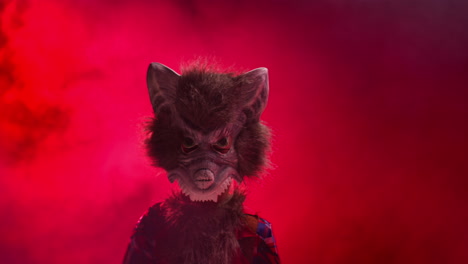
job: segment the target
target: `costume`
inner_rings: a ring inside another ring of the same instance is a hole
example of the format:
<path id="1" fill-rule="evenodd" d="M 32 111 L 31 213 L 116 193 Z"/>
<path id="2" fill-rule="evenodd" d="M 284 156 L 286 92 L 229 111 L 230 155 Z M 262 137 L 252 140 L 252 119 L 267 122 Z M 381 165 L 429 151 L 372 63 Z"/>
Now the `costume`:
<path id="1" fill-rule="evenodd" d="M 243 206 L 245 195 L 238 187 L 245 177 L 254 177 L 259 174 L 267 161 L 265 153 L 269 146 L 269 132 L 267 127 L 260 122 L 260 116 L 266 104 L 268 96 L 268 76 L 266 68 L 259 68 L 239 75 L 221 72 L 205 64 L 193 65 L 183 71 L 182 76 L 160 63 L 152 63 L 148 69 L 147 82 L 155 117 L 148 127 L 149 136 L 146 142 L 149 156 L 154 160 L 154 164 L 165 169 L 171 182 L 177 181 L 181 189 L 163 202 L 155 204 L 141 218 L 136 227 L 124 259 L 124 264 L 147 264 L 151 263 L 166 264 L 198 264 L 279 263 L 275 240 L 269 222 L 249 212 Z"/>

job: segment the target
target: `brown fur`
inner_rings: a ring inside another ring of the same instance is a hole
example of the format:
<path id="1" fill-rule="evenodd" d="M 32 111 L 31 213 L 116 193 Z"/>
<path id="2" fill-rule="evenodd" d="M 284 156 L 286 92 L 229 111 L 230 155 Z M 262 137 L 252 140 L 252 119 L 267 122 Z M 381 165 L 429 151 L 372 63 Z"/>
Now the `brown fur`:
<path id="1" fill-rule="evenodd" d="M 179 128 L 173 126 L 171 120 L 169 120 L 168 115 L 161 114 L 149 122 L 146 129 L 149 134 L 148 138 L 145 141 L 145 143 L 149 157 L 153 159 L 153 165 L 164 168 L 166 170 L 170 170 L 176 168 L 178 164 L 178 158 L 180 154 L 180 146 L 183 138 L 182 133 Z"/>
<path id="2" fill-rule="evenodd" d="M 168 248 L 162 252 L 170 263 L 191 264 L 195 263 L 206 264 L 216 264 L 231 263 L 232 259 L 241 253 L 240 245 L 235 234 L 245 225 L 242 203 L 246 197 L 239 193 L 235 193 L 232 197 L 220 203 L 209 202 L 201 203 L 191 202 L 187 197 L 180 194 L 174 195 L 166 200 L 161 207 L 167 229 L 171 235 L 170 239 L 163 242 Z"/>
<path id="3" fill-rule="evenodd" d="M 181 117 L 194 128 L 201 131 L 211 131 L 222 127 L 236 118 L 238 109 L 242 107 L 241 99 L 239 96 L 244 80 L 238 77 L 234 77 L 232 73 L 226 73 L 210 72 L 203 68 L 192 68 L 185 71 L 181 76 L 176 94 L 177 99 L 175 103 L 176 108 Z"/>
<path id="4" fill-rule="evenodd" d="M 268 163 L 266 153 L 269 149 L 270 145 L 270 132 L 267 126 L 264 125 L 260 122 L 256 122 L 245 126 L 237 138 L 236 145 L 238 156 L 238 166 L 239 174 L 245 176 L 257 176 Z"/>

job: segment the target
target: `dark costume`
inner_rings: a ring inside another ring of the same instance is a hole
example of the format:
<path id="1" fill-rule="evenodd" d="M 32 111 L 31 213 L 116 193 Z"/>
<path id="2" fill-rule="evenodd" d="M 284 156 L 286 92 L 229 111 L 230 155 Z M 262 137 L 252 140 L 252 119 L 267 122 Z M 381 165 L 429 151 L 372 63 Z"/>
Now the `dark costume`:
<path id="1" fill-rule="evenodd" d="M 257 215 L 246 213 L 240 202 L 244 198 L 242 195 L 236 194 L 223 204 L 218 204 L 207 202 L 198 204 L 199 208 L 193 209 L 190 201 L 185 197 L 174 197 L 169 201 L 153 205 L 140 220 L 135 229 L 125 257 L 124 264 L 135 263 L 147 264 L 154 263 L 188 263 L 198 263 L 189 261 L 197 257 L 189 255 L 195 252 L 191 250 L 183 251 L 187 248 L 193 248 L 195 243 L 196 252 L 203 250 L 210 254 L 217 248 L 204 248 L 206 244 L 219 246 L 218 250 L 224 248 L 221 244 L 227 240 L 230 232 L 235 235 L 234 247 L 236 250 L 227 263 L 239 264 L 244 263 L 264 264 L 269 263 L 279 263 L 279 259 L 274 238 L 271 229 L 271 224 Z M 180 203 L 177 212 L 171 212 L 168 203 Z M 209 219 L 204 220 L 197 218 L 201 212 Z M 205 223 L 211 220 L 215 222 L 222 218 L 224 222 L 210 223 Z M 199 233 L 193 234 L 192 228 L 197 228 Z M 216 240 L 204 244 L 208 240 Z M 192 234 L 187 236 L 186 231 Z M 211 217 L 218 214 L 216 218 Z"/>
<path id="2" fill-rule="evenodd" d="M 260 122 L 260 116 L 266 105 L 268 94 L 268 76 L 266 68 L 259 68 L 240 75 L 219 72 L 206 65 L 194 65 L 180 75 L 162 64 L 152 63 L 148 70 L 147 81 L 151 102 L 156 116 L 148 126 L 149 138 L 145 141 L 149 155 L 153 160 L 155 165 L 165 169 L 171 182 L 177 181 L 181 190 L 161 203 L 153 205 L 140 220 L 133 234 L 123 264 L 203 264 L 280 263 L 270 223 L 254 214 L 247 212 L 243 206 L 245 197 L 236 184 L 242 182 L 245 177 L 254 177 L 261 171 L 267 160 L 265 154 L 269 146 L 269 132 L 267 127 Z"/>

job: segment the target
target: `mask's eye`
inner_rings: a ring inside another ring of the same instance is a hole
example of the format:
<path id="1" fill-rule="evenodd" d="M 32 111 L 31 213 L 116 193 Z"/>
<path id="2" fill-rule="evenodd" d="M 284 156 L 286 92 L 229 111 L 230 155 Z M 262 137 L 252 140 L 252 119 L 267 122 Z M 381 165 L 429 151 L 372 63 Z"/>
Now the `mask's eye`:
<path id="1" fill-rule="evenodd" d="M 224 154 L 228 152 L 230 150 L 231 146 L 231 139 L 228 137 L 224 137 L 220 139 L 217 142 L 212 145 L 213 149 L 218 152 Z"/>
<path id="2" fill-rule="evenodd" d="M 182 142 L 182 146 L 181 146 L 184 153 L 189 153 L 193 151 L 198 148 L 198 146 L 192 138 L 188 137 L 184 137 L 183 141 Z"/>

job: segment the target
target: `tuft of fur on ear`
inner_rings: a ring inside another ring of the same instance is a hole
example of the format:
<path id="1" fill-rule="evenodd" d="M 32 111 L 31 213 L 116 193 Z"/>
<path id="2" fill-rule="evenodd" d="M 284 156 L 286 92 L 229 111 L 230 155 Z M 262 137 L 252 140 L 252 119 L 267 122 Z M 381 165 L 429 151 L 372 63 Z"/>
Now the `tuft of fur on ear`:
<path id="1" fill-rule="evenodd" d="M 174 102 L 176 98 L 176 91 L 179 83 L 180 75 L 165 65 L 158 63 L 151 63 L 148 68 L 147 73 L 147 85 L 151 103 L 155 114 L 155 118 L 147 124 L 146 128 L 148 136 L 145 142 L 148 154 L 153 161 L 153 165 L 163 168 L 167 170 L 174 169 L 178 164 L 177 160 L 179 153 L 180 129 L 175 126 L 174 119 L 176 115 L 174 106 Z"/>
<path id="2" fill-rule="evenodd" d="M 255 122 L 259 121 L 260 117 L 264 110 L 267 104 L 268 98 L 269 89 L 268 78 L 268 72 L 267 68 L 262 67 L 250 71 L 239 76 L 241 78 L 245 80 L 242 89 L 240 96 L 243 100 L 244 104 L 243 109 L 244 114 L 246 114 L 247 119 Z"/>
<path id="3" fill-rule="evenodd" d="M 148 68 L 147 73 L 147 85 L 151 103 L 155 114 L 160 114 L 163 110 L 168 111 L 173 108 L 172 105 L 175 100 L 176 95 L 176 91 L 180 77 L 177 73 L 168 67 L 162 64 L 158 63 L 151 63 Z"/>
<path id="4" fill-rule="evenodd" d="M 238 168 L 240 175 L 247 176 L 258 176 L 268 164 L 267 152 L 270 150 L 270 132 L 267 126 L 260 122 L 260 117 L 266 106 L 268 99 L 269 88 L 268 81 L 268 70 L 265 68 L 258 68 L 238 76 L 244 80 L 240 96 L 244 102 L 242 111 L 246 118 L 245 124 L 236 141 L 236 147 L 238 155 Z"/>

